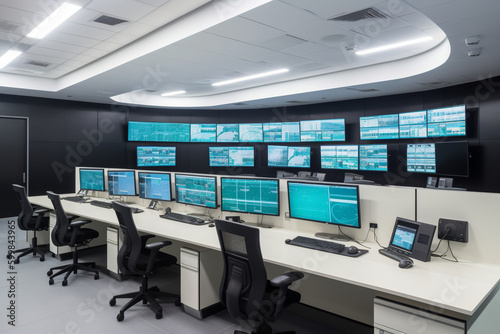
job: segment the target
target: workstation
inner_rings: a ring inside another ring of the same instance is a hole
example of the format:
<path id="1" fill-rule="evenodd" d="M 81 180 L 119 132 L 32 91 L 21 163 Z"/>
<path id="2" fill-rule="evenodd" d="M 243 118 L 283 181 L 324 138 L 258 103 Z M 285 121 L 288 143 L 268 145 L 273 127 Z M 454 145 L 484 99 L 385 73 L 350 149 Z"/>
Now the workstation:
<path id="1" fill-rule="evenodd" d="M 126 0 L 128 6 L 110 1 L 74 1 L 83 7 L 55 32 L 40 40 L 26 36 L 29 17 L 52 10 L 52 5 L 33 9 L 24 1 L 1 3 L 0 32 L 11 31 L 1 36 L 0 55 L 14 45 L 24 52 L 0 70 L 0 118 L 2 142 L 6 142 L 6 173 L 1 185 L 2 217 L 9 220 L 20 212 L 12 191 L 12 183 L 24 186 L 32 204 L 52 209 L 47 190 L 68 198 L 82 190 L 79 171 L 103 169 L 104 190 L 88 190 L 87 200 L 120 201 L 143 211 L 132 215 L 140 232 L 155 235 L 155 240 L 173 242 L 162 251 L 177 257 L 180 271 L 182 311 L 203 322 L 219 309 L 219 284 L 223 259 L 213 219 L 239 219 L 242 225 L 258 226 L 262 252 L 269 279 L 291 270 L 306 274 L 289 288 L 302 294 L 300 304 L 390 333 L 415 333 L 423 323 L 445 323 L 458 333 L 484 333 L 499 325 L 493 314 L 500 308 L 497 293 L 500 271 L 496 243 L 500 179 L 498 175 L 498 85 L 496 20 L 490 3 L 472 5 L 460 0 L 440 2 L 370 1 L 363 4 L 334 5 L 329 1 L 195 1 L 191 2 Z M 118 255 L 122 240 L 115 210 L 62 199 L 66 212 L 93 221 L 88 226 L 100 233 L 87 247 L 106 254 L 106 265 L 99 273 L 120 282 Z M 306 204 L 294 209 L 292 203 L 313 203 L 316 197 L 307 196 L 296 202 L 290 194 L 307 190 L 311 183 L 329 189 L 357 189 L 359 226 L 351 228 L 323 218 L 307 216 Z M 224 183 L 239 180 L 271 180 L 279 186 L 279 203 L 264 213 L 238 211 L 222 198 Z M 430 226 L 424 257 L 412 255 L 412 267 L 404 268 L 378 251 L 393 242 L 399 221 L 403 227 L 413 222 Z M 184 176 L 214 179 L 216 200 L 204 208 L 192 203 L 198 195 L 185 196 L 182 204 L 174 189 Z M 345 232 L 350 238 L 342 255 L 293 246 L 285 242 L 301 236 L 322 240 L 321 236 Z M 171 200 L 140 198 L 140 174 L 169 174 Z M 120 198 L 109 193 L 107 171 L 132 171 L 136 184 L 133 195 Z M 404 38 L 432 36 L 428 39 L 363 58 L 356 53 L 369 47 L 365 35 L 377 46 Z M 70 247 L 51 244 L 48 231 L 38 232 L 39 243 L 49 245 L 55 260 L 65 263 L 72 253 Z M 219 86 L 212 83 L 284 67 L 288 69 L 263 78 Z M 199 225 L 159 217 L 168 211 L 207 220 Z M 128 21 L 106 26 L 92 20 L 100 15 L 114 16 Z M 449 233 L 465 223 L 466 238 L 456 233 L 450 241 Z M 352 246 L 362 253 L 344 257 Z M 203 287 L 193 295 L 195 281 Z M 24 263 L 25 256 L 16 267 L 21 273 Z M 54 278 L 54 288 L 61 287 L 60 279 Z M 374 34 L 367 27 L 382 29 Z M 51 227 L 57 218 L 51 213 Z"/>

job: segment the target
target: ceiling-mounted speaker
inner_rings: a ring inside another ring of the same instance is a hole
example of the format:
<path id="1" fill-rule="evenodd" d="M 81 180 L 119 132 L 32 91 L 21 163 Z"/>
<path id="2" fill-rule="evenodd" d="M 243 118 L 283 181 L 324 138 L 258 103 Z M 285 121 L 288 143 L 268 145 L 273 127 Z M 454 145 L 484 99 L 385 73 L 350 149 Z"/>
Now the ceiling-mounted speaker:
<path id="1" fill-rule="evenodd" d="M 477 48 L 475 49 L 469 50 L 468 52 L 468 56 L 471 57 L 476 57 L 480 55 L 481 53 L 481 48 Z"/>
<path id="2" fill-rule="evenodd" d="M 478 36 L 471 36 L 466 38 L 465 39 L 465 44 L 468 46 L 476 45 L 479 44 L 480 40 L 480 37 Z"/>

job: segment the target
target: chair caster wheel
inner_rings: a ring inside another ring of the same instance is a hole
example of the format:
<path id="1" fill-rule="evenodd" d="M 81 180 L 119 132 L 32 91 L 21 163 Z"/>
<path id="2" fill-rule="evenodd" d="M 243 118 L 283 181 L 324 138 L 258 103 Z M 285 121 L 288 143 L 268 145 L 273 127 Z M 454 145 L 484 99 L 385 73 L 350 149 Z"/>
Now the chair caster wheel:
<path id="1" fill-rule="evenodd" d="M 19 262 L 19 259 L 15 259 L 14 262 L 14 264 L 19 264 L 20 260 Z"/>
<path id="2" fill-rule="evenodd" d="M 99 279 L 99 275 L 97 272 L 94 276 L 94 280 L 98 280 Z"/>
<path id="3" fill-rule="evenodd" d="M 68 285 L 68 281 L 66 279 L 62 281 L 62 286 L 67 286 Z"/>
<path id="4" fill-rule="evenodd" d="M 46 261 L 45 260 L 44 256 L 43 258 L 42 256 L 39 261 L 42 262 Z"/>
<path id="5" fill-rule="evenodd" d="M 124 315 L 123 313 L 119 313 L 117 316 L 117 320 L 120 322 L 124 320 Z"/>
<path id="6" fill-rule="evenodd" d="M 161 319 L 163 316 L 162 311 L 158 311 L 155 315 L 156 320 L 157 319 Z"/>
<path id="7" fill-rule="evenodd" d="M 115 306 L 116 304 L 116 300 L 117 299 L 113 298 L 109 301 L 109 305 L 111 306 Z"/>
<path id="8" fill-rule="evenodd" d="M 51 271 L 50 269 L 47 273 L 47 276 L 51 276 L 53 273 L 52 269 Z"/>
<path id="9" fill-rule="evenodd" d="M 160 292 L 160 289 L 156 286 L 152 287 L 149 289 L 149 290 L 153 292 Z"/>
<path id="10" fill-rule="evenodd" d="M 54 280 L 53 279 L 49 279 L 49 285 L 53 285 L 54 284 Z"/>
<path id="11" fill-rule="evenodd" d="M 178 307 L 182 305 L 181 304 L 180 299 L 179 299 L 175 300 L 175 301 L 174 305 Z"/>

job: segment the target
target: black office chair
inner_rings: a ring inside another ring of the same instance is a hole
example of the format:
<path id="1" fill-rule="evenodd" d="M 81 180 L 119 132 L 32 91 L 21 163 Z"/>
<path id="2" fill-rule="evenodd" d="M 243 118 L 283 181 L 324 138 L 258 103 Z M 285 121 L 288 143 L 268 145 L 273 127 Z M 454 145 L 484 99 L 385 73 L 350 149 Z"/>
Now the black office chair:
<path id="1" fill-rule="evenodd" d="M 163 241 L 146 244 L 147 240 L 154 235 L 146 235 L 140 236 L 133 219 L 132 214 L 132 208 L 113 201 L 113 209 L 115 210 L 124 239 L 118 255 L 118 262 L 119 268 L 122 274 L 138 276 L 142 276 L 141 286 L 139 291 L 113 296 L 109 303 L 112 306 L 116 305 L 116 298 L 132 298 L 126 305 L 122 307 L 117 317 L 118 322 L 124 320 L 124 312 L 131 307 L 141 301 L 145 304 L 149 302 L 157 319 L 163 318 L 162 308 L 156 299 L 166 299 L 170 302 L 174 302 L 176 306 L 180 305 L 179 295 L 162 292 L 156 287 L 148 288 L 148 278 L 158 267 L 167 267 L 177 263 L 177 257 L 170 255 L 158 251 L 165 246 L 171 245 L 171 241 Z"/>
<path id="2" fill-rule="evenodd" d="M 54 277 L 61 275 L 66 273 L 62 282 L 63 287 L 68 284 L 68 278 L 71 273 L 77 274 L 79 270 L 94 273 L 94 279 L 99 279 L 99 274 L 94 262 L 78 263 L 78 247 L 87 245 L 93 239 L 97 238 L 100 234 L 96 231 L 88 228 L 82 228 L 82 226 L 91 222 L 91 220 L 73 220 L 77 217 L 72 216 L 68 217 L 63 209 L 59 195 L 47 190 L 47 195 L 53 204 L 56 215 L 56 223 L 51 233 L 51 240 L 53 244 L 59 247 L 64 246 L 68 246 L 74 248 L 73 253 L 73 260 L 71 264 L 58 266 L 50 269 L 47 273 L 49 277 L 49 285 L 54 284 Z M 53 270 L 58 270 L 55 274 Z"/>
<path id="3" fill-rule="evenodd" d="M 273 333 L 268 321 L 273 321 L 284 308 L 293 303 L 300 302 L 300 293 L 287 289 L 293 282 L 305 276 L 300 272 L 289 272 L 268 281 L 260 247 L 259 232 L 258 228 L 238 223 L 216 219 L 215 222 L 224 262 L 224 271 L 220 288 L 220 295 L 221 303 L 225 305 L 230 315 L 236 318 L 245 320 L 253 329 L 252 333 L 259 334 Z M 244 333 L 236 329 L 235 334 Z M 295 333 L 291 331 L 285 333 Z"/>
<path id="4" fill-rule="evenodd" d="M 7 258 L 10 259 L 14 258 L 14 253 L 22 253 L 15 258 L 14 263 L 17 264 L 20 262 L 20 258 L 31 253 L 35 256 L 40 255 L 40 261 L 45 261 L 45 253 L 49 251 L 48 246 L 37 246 L 37 237 L 36 235 L 37 231 L 48 230 L 49 222 L 49 217 L 43 216 L 51 210 L 44 208 L 33 207 L 27 197 L 25 187 L 19 185 L 13 184 L 13 189 L 18 197 L 21 205 L 21 211 L 18 217 L 18 225 L 21 230 L 28 231 L 33 231 L 33 236 L 31 242 L 31 247 L 15 250 L 8 253 Z"/>

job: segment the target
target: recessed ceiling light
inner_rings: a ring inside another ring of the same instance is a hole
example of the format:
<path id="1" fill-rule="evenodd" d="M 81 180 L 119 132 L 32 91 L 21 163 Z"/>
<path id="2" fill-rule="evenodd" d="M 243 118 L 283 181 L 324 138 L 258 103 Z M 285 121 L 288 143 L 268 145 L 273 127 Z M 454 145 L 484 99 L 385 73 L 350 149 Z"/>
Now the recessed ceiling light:
<path id="1" fill-rule="evenodd" d="M 41 39 L 57 27 L 83 7 L 67 3 L 63 3 L 62 5 L 53 12 L 44 20 L 27 35 L 27 37 Z"/>
<path id="2" fill-rule="evenodd" d="M 389 50 L 402 47 L 420 43 L 428 41 L 434 39 L 430 36 L 425 37 L 401 42 L 397 43 L 389 44 L 384 46 L 372 48 L 370 49 L 360 50 L 355 52 L 356 55 L 365 55 Z"/>
<path id="3" fill-rule="evenodd" d="M 171 96 L 178 95 L 186 93 L 187 92 L 183 90 L 180 90 L 176 91 L 168 92 L 161 94 L 161 96 L 166 97 Z"/>
<path id="4" fill-rule="evenodd" d="M 9 50 L 0 57 L 0 69 L 4 68 L 7 65 L 21 54 L 23 53 L 21 51 L 13 50 Z"/>
<path id="5" fill-rule="evenodd" d="M 284 69 L 280 69 L 272 71 L 262 73 L 233 79 L 217 82 L 212 84 L 212 86 L 220 86 L 250 80 L 269 76 L 288 72 L 289 70 L 290 69 L 282 68 Z"/>

